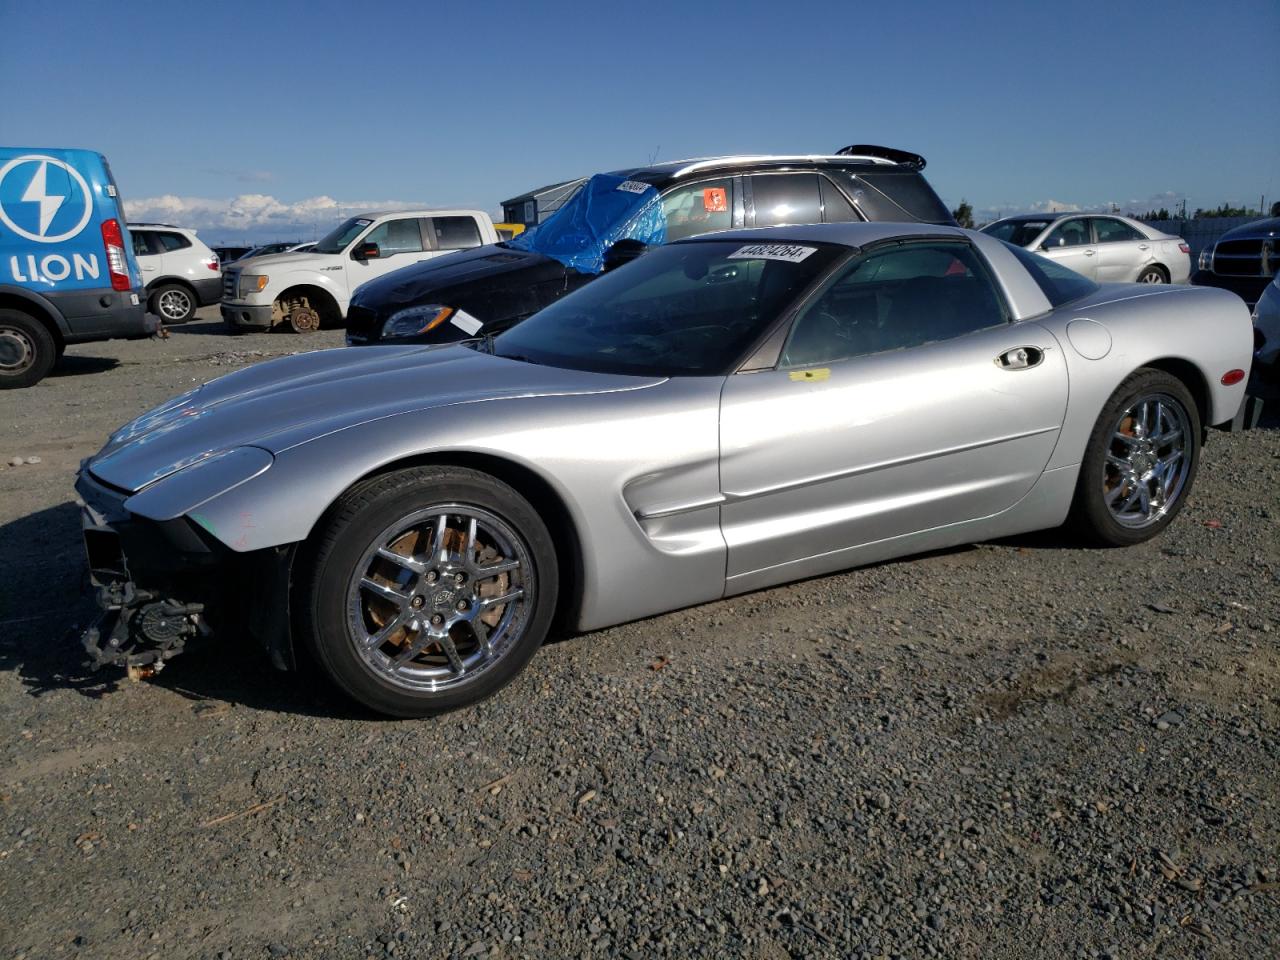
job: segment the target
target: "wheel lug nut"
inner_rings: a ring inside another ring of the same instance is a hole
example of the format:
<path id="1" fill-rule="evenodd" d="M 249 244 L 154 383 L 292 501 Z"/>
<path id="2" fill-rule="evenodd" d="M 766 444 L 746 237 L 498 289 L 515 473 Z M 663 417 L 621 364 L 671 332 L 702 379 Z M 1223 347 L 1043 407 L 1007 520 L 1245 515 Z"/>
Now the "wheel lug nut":
<path id="1" fill-rule="evenodd" d="M 439 626 L 443 624 L 444 620 L 443 616 L 437 613 L 432 616 L 430 621 L 433 626 Z"/>
<path id="2" fill-rule="evenodd" d="M 429 583 L 434 583 L 438 578 L 438 574 L 434 571 L 428 571 L 425 575 L 425 580 Z"/>
<path id="3" fill-rule="evenodd" d="M 454 582 L 459 585 L 465 582 L 466 577 L 464 573 L 459 572 L 454 575 Z"/>
<path id="4" fill-rule="evenodd" d="M 424 598 L 420 596 L 414 596 L 411 602 L 411 606 L 416 609 L 421 608 L 424 603 Z"/>
<path id="5" fill-rule="evenodd" d="M 457 603 L 456 608 L 459 612 L 465 612 L 469 609 L 469 605 L 466 600 L 462 600 Z"/>

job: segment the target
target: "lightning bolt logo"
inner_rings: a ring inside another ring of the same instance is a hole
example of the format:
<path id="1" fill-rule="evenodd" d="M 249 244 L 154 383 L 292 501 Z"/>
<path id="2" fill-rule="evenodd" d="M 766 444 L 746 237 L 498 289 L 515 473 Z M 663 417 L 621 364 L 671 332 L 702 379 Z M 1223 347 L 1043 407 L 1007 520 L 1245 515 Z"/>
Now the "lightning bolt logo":
<path id="1" fill-rule="evenodd" d="M 54 217 L 67 198 L 67 195 L 49 195 L 47 188 L 47 173 L 48 163 L 42 160 L 21 198 L 22 202 L 34 202 L 39 204 L 39 235 L 45 236 Z"/>

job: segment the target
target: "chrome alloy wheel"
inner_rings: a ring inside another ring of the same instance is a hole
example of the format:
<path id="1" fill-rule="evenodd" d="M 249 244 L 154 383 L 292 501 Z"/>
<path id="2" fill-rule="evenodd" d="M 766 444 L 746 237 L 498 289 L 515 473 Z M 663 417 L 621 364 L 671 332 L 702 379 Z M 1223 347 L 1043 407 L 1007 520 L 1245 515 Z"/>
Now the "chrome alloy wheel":
<path id="1" fill-rule="evenodd" d="M 0 369 L 13 373 L 20 373 L 31 366 L 35 353 L 35 348 L 29 336 L 22 330 L 15 327 L 0 326 Z"/>
<path id="2" fill-rule="evenodd" d="M 1157 270 L 1152 269 L 1145 272 L 1138 278 L 1138 282 L 1149 284 L 1162 284 L 1166 282 L 1163 275 Z"/>
<path id="3" fill-rule="evenodd" d="M 509 653 L 526 627 L 527 613 L 535 606 L 536 586 L 528 550 L 520 536 L 500 517 L 479 507 L 448 503 L 420 510 L 392 524 L 374 540 L 353 572 L 348 591 L 348 630 L 360 658 L 377 674 L 397 685 L 414 690 L 436 692 L 466 685 Z"/>
<path id="4" fill-rule="evenodd" d="M 1167 514 L 1182 493 L 1191 469 L 1189 416 L 1179 401 L 1164 393 L 1138 398 L 1118 419 L 1113 429 L 1106 457 L 1102 481 L 1104 500 L 1116 522 L 1130 528 L 1142 528 L 1157 522 Z"/>
<path id="5" fill-rule="evenodd" d="M 166 290 L 158 299 L 157 304 L 160 313 L 167 321 L 179 321 L 185 319 L 192 310 L 192 303 L 190 297 L 183 291 L 179 289 Z"/>

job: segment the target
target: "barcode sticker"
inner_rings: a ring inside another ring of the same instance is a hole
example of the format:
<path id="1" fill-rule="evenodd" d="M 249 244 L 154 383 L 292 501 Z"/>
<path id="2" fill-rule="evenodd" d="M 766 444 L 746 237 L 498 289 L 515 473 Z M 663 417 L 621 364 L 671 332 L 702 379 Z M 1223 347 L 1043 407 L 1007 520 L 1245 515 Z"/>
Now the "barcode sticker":
<path id="1" fill-rule="evenodd" d="M 651 188 L 650 184 L 639 181 L 628 180 L 618 185 L 617 190 L 638 194 L 642 193 Z"/>

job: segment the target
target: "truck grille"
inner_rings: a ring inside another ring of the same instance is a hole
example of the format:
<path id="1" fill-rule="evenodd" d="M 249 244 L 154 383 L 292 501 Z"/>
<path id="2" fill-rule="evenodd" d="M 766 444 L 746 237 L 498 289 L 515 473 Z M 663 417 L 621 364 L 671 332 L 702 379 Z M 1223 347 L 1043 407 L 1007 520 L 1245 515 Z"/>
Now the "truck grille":
<path id="1" fill-rule="evenodd" d="M 227 270 L 222 273 L 222 298 L 228 300 L 233 300 L 237 299 L 237 289 L 240 270 Z"/>
<path id="2" fill-rule="evenodd" d="M 1213 272 L 1222 275 L 1261 277 L 1272 277 L 1280 265 L 1280 240 L 1269 238 L 1218 241 L 1214 251 Z"/>

